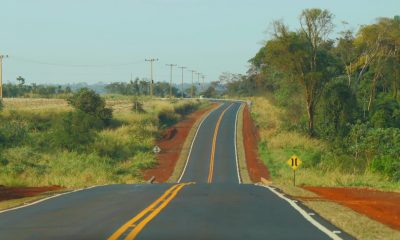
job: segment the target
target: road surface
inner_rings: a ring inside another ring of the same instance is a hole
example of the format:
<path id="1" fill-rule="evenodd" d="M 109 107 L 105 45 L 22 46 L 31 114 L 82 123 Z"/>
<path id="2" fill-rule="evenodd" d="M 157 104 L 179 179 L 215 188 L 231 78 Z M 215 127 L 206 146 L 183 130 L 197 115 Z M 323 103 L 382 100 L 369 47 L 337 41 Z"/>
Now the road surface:
<path id="1" fill-rule="evenodd" d="M 121 185 L 99 186 L 63 195 L 26 207 L 0 213 L 0 239 L 308 239 L 351 239 L 346 233 L 333 233 L 337 228 L 317 215 L 310 216 L 309 210 L 284 197 L 275 189 L 249 184 L 240 184 L 240 174 L 237 169 L 235 141 L 236 118 L 241 102 L 226 102 L 210 113 L 202 122 L 194 139 L 188 160 L 179 182 L 175 184 Z"/>

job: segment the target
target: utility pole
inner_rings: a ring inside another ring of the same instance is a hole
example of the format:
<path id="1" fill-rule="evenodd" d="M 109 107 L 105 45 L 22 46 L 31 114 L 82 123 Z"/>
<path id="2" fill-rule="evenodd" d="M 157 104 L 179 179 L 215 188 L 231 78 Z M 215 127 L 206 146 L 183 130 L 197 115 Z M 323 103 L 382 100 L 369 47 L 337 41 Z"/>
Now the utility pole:
<path id="1" fill-rule="evenodd" d="M 0 55 L 0 99 L 4 98 L 3 97 L 3 91 L 2 76 L 2 68 L 3 58 L 8 58 L 8 55 Z"/>
<path id="2" fill-rule="evenodd" d="M 166 66 L 170 66 L 170 79 L 169 94 L 170 98 L 172 98 L 172 70 L 174 66 L 178 66 L 175 64 L 166 64 Z"/>
<path id="3" fill-rule="evenodd" d="M 194 73 L 196 73 L 196 71 L 194 70 L 190 70 L 192 73 L 192 78 L 191 93 L 191 98 L 193 98 L 194 92 Z"/>
<path id="4" fill-rule="evenodd" d="M 153 82 L 154 84 L 153 77 L 153 62 L 158 61 L 158 59 L 150 58 L 152 59 L 146 59 L 144 60 L 150 62 L 150 95 L 152 99 L 153 97 Z"/>
<path id="5" fill-rule="evenodd" d="M 204 87 L 204 80 L 206 76 L 204 75 L 202 75 L 202 90 L 204 91 L 205 90 Z"/>
<path id="6" fill-rule="evenodd" d="M 177 68 L 181 68 L 182 72 L 181 87 L 181 98 L 182 100 L 184 95 L 183 88 L 183 83 L 184 83 L 183 79 L 184 73 L 184 69 L 187 67 L 182 66 Z"/>
<path id="7" fill-rule="evenodd" d="M 197 81 L 198 79 L 198 84 L 197 84 L 199 88 L 199 92 L 198 90 L 199 94 L 199 98 L 200 96 L 200 77 L 201 73 L 198 72 L 197 74 L 198 78 Z"/>

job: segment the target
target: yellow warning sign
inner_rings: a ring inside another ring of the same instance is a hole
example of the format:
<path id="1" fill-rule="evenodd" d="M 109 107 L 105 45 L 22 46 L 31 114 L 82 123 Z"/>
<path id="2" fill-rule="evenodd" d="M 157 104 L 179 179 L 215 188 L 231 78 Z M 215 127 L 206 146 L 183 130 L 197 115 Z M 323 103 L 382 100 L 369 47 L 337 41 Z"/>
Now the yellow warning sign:
<path id="1" fill-rule="evenodd" d="M 295 155 L 293 155 L 287 162 L 290 167 L 294 170 L 295 170 L 301 165 L 302 161 Z"/>

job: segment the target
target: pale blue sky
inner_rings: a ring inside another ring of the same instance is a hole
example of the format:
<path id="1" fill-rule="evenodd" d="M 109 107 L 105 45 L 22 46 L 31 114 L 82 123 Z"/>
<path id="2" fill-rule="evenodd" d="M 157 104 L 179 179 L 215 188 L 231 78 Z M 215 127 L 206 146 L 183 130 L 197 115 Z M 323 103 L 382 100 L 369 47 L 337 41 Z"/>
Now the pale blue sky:
<path id="1" fill-rule="evenodd" d="M 400 0 L 367 1 L 363 0 L 329 0 L 324 1 L 310 0 L 278 0 L 274 1 L 260 0 L 127 0 L 0 0 L 0 53 L 11 55 L 4 62 L 4 81 L 15 81 L 16 75 L 22 75 L 28 82 L 61 84 L 80 82 L 97 83 L 95 82 L 129 81 L 131 72 L 134 76 L 149 77 L 149 65 L 143 59 L 155 56 L 161 60 L 155 65 L 155 81 L 169 80 L 169 68 L 164 64 L 173 63 L 189 67 L 206 75 L 208 81 L 216 80 L 221 72 L 245 73 L 248 65 L 247 61 L 259 50 L 262 41 L 268 38 L 266 31 L 271 21 L 282 18 L 293 29 L 298 27 L 298 17 L 302 9 L 316 7 L 329 9 L 335 16 L 336 32 L 340 31 L 341 21 L 346 20 L 356 30 L 360 24 L 372 24 L 377 17 L 392 17 L 400 14 Z M 69 65 L 107 65 L 104 67 L 73 67 Z M 174 81 L 180 81 L 180 72 L 176 69 L 174 73 Z M 52 63 L 57 65 L 38 64 L 27 60 L 32 60 L 44 63 Z M 185 80 L 189 81 L 191 76 L 189 72 L 185 71 Z M 127 63 L 131 65 L 112 66 Z"/>

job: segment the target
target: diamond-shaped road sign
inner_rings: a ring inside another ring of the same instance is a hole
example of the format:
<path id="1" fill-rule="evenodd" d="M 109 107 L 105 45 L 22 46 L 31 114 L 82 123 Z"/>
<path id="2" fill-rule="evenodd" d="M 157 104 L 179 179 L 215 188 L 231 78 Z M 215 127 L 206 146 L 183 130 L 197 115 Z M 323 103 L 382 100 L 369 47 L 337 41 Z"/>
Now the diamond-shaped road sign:
<path id="1" fill-rule="evenodd" d="M 161 148 L 160 147 L 156 145 L 155 147 L 154 145 L 153 152 L 157 154 L 161 151 Z"/>
<path id="2" fill-rule="evenodd" d="M 295 155 L 293 155 L 287 162 L 288 165 L 294 170 L 295 170 L 301 165 L 302 161 Z"/>

